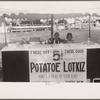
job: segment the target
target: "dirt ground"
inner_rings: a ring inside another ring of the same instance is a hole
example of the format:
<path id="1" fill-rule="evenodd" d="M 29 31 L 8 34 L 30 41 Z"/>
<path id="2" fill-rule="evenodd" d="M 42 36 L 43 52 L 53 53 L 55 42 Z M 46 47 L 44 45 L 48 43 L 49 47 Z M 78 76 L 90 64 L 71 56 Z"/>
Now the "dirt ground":
<path id="1" fill-rule="evenodd" d="M 36 31 L 38 32 L 23 33 L 7 33 L 7 41 L 8 43 L 11 42 L 9 43 L 14 42 L 12 43 L 17 42 L 18 42 L 22 39 L 20 38 L 25 38 L 29 39 L 31 37 L 40 37 L 40 40 L 43 41 L 49 39 L 50 37 L 51 32 L 49 31 Z M 57 32 L 61 33 L 60 34 L 60 38 L 65 39 L 67 34 L 68 32 L 69 34 L 69 32 L 73 34 L 73 39 L 75 43 L 80 43 L 86 41 L 88 39 L 88 35 L 89 31 L 84 29 L 83 30 L 81 29 L 82 30 L 78 29 L 71 29 L 73 30 L 68 30 L 54 31 L 54 33 Z M 5 46 L 4 43 L 4 37 L 5 37 L 4 33 L 0 33 L 0 81 L 2 81 L 2 62 L 1 53 L 1 49 Z M 100 29 L 95 29 L 91 30 L 91 41 L 95 42 L 100 43 Z"/>

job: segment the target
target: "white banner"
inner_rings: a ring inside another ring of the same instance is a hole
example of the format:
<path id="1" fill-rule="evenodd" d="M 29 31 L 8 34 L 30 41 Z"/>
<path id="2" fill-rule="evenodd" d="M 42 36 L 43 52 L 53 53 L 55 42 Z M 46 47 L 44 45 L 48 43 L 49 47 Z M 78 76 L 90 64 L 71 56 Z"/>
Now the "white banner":
<path id="1" fill-rule="evenodd" d="M 53 49 L 48 49 L 42 50 L 44 49 L 38 50 L 29 50 L 29 65 L 30 81 L 33 82 L 33 81 L 38 82 L 36 81 L 45 82 L 86 82 L 86 76 L 87 72 L 86 67 L 86 49 L 61 49 L 57 50 L 59 49 L 55 49 L 51 48 Z"/>

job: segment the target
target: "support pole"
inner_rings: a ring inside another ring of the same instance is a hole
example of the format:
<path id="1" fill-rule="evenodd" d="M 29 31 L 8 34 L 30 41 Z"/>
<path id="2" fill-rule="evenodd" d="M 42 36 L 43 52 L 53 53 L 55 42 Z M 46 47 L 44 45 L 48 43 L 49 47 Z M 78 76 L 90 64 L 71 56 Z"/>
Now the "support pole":
<path id="1" fill-rule="evenodd" d="M 7 36 L 5 27 L 5 23 L 4 22 L 4 27 L 5 39 L 5 44 L 7 47 Z"/>
<path id="2" fill-rule="evenodd" d="M 3 17 L 4 29 L 5 41 L 5 46 L 8 46 L 7 41 L 7 37 L 6 30 L 6 26 L 4 17 Z"/>
<path id="3" fill-rule="evenodd" d="M 53 44 L 53 14 L 51 14 L 51 44 Z"/>
<path id="4" fill-rule="evenodd" d="M 91 17 L 89 13 L 89 35 L 88 37 L 90 40 L 91 36 Z"/>
<path id="5" fill-rule="evenodd" d="M 84 43 L 89 45 L 94 43 L 92 42 L 91 42 L 90 38 L 91 40 L 91 15 L 89 13 L 89 27 L 88 25 L 89 29 L 88 38 L 88 40 Z"/>

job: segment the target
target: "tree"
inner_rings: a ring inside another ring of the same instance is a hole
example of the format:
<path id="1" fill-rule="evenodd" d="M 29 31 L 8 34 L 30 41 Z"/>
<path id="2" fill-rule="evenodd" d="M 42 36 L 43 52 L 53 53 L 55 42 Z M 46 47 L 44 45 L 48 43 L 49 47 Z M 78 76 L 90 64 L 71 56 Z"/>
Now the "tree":
<path id="1" fill-rule="evenodd" d="M 67 21 L 63 19 L 61 20 L 60 21 L 59 19 L 58 24 L 64 23 L 65 24 L 67 24 Z"/>
<path id="2" fill-rule="evenodd" d="M 17 17 L 17 18 L 22 19 L 26 19 L 26 15 L 23 13 L 19 13 Z"/>
<path id="3" fill-rule="evenodd" d="M 3 14 L 3 18 L 7 17 L 8 19 L 9 17 L 9 15 L 5 13 Z"/>
<path id="4" fill-rule="evenodd" d="M 41 24 L 43 23 L 39 20 L 41 19 L 36 19 L 35 21 L 34 19 L 34 24 Z"/>
<path id="5" fill-rule="evenodd" d="M 17 18 L 16 17 L 16 14 L 15 13 L 11 13 L 10 17 L 13 19 Z"/>

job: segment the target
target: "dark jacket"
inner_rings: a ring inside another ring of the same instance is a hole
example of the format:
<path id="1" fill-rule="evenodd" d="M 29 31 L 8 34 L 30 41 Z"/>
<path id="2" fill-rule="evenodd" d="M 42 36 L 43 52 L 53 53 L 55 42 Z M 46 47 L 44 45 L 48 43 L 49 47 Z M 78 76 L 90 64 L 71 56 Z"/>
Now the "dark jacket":
<path id="1" fill-rule="evenodd" d="M 59 38 L 57 39 L 59 40 L 55 40 L 53 37 L 53 41 L 51 41 L 51 37 L 48 41 L 48 44 L 58 44 L 63 43 L 63 40 Z"/>

